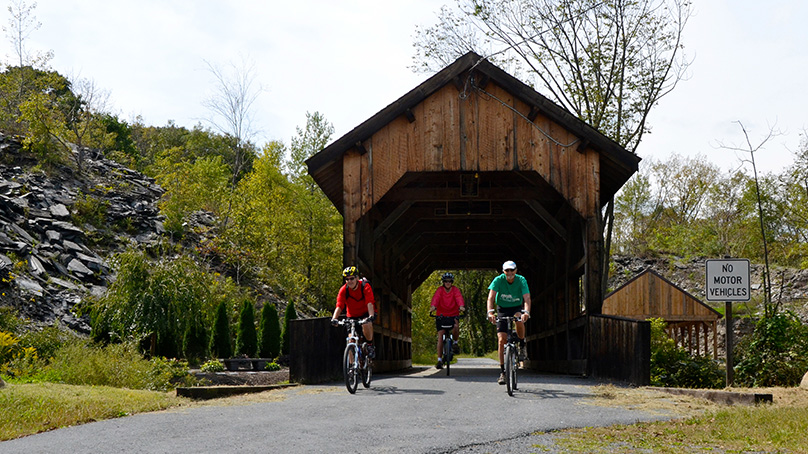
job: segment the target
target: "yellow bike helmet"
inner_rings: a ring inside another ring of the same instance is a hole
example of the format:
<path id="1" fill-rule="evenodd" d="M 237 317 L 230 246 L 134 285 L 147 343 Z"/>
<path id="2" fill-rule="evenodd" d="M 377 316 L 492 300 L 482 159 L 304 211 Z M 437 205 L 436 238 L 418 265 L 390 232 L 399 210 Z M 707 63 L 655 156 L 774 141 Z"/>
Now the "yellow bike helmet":
<path id="1" fill-rule="evenodd" d="M 344 268 L 342 272 L 343 278 L 346 278 L 350 276 L 357 276 L 358 278 L 359 273 L 357 267 L 355 266 L 349 266 L 345 268 Z"/>

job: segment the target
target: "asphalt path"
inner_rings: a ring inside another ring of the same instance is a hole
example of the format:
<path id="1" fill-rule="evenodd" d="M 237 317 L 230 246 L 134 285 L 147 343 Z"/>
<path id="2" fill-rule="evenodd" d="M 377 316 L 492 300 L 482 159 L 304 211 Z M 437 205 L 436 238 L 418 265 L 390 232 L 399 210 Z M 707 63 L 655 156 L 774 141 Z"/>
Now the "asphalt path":
<path id="1" fill-rule="evenodd" d="M 273 391 L 276 398 L 270 401 L 236 406 L 205 406 L 142 414 L 70 427 L 0 443 L 0 453 L 231 453 L 312 453 L 351 452 L 374 453 L 442 453 L 537 452 L 536 442 L 544 433 L 565 428 L 624 424 L 661 419 L 660 415 L 614 407 L 597 406 L 587 402 L 597 382 L 591 379 L 520 371 L 519 389 L 513 397 L 508 396 L 505 386 L 495 383 L 499 373 L 498 363 L 488 359 L 461 359 L 451 369 L 451 376 L 433 368 L 414 368 L 406 374 L 376 374 L 369 390 L 360 386 L 355 395 L 350 395 L 341 383 L 296 387 Z"/>

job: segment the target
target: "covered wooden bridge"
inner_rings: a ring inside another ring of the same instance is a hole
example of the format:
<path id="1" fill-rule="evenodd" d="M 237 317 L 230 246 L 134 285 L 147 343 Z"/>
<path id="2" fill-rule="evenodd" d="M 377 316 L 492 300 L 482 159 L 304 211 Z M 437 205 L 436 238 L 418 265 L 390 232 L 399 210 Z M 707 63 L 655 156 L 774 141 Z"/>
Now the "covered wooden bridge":
<path id="1" fill-rule="evenodd" d="M 613 361 L 617 356 L 632 361 L 645 354 L 632 346 L 645 329 L 634 321 L 625 326 L 606 318 L 593 320 L 602 308 L 602 208 L 637 169 L 639 158 L 475 53 L 468 53 L 309 159 L 307 169 L 344 218 L 343 264 L 356 264 L 370 280 L 377 298 L 380 321 L 376 325 L 377 368 L 391 370 L 411 366 L 411 294 L 433 271 L 445 269 L 498 269 L 505 260 L 514 260 L 529 283 L 533 299 L 532 319 L 528 322 L 530 367 L 560 372 L 610 375 L 593 357 Z M 631 347 L 602 344 L 605 338 Z M 618 330 L 620 342 L 610 330 Z"/>

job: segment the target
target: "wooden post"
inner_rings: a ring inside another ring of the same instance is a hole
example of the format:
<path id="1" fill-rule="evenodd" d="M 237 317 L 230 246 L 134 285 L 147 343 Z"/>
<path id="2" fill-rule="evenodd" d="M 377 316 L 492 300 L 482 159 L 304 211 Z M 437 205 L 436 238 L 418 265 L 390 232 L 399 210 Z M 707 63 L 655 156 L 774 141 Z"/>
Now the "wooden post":
<path id="1" fill-rule="evenodd" d="M 732 302 L 730 301 L 725 302 L 726 332 L 725 340 L 726 342 L 726 386 L 728 387 L 732 386 L 734 381 L 733 351 L 733 337 L 732 314 Z"/>

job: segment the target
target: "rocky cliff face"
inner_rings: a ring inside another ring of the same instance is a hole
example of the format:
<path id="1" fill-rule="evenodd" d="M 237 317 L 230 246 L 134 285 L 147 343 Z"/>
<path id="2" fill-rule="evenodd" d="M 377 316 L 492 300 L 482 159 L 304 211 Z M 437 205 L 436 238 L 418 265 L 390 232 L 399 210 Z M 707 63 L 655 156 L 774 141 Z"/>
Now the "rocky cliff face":
<path id="1" fill-rule="evenodd" d="M 0 306 L 14 306 L 25 316 L 48 325 L 58 321 L 74 330 L 86 333 L 90 330 L 86 317 L 77 317 L 73 309 L 90 295 L 102 295 L 115 275 L 108 262 L 109 256 L 131 244 L 154 244 L 165 231 L 156 204 L 164 191 L 152 179 L 104 158 L 91 150 L 84 150 L 87 155 L 80 176 L 70 166 L 55 166 L 46 172 L 30 170 L 33 163 L 24 160 L 19 141 L 0 134 Z"/>

